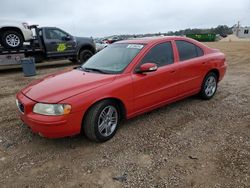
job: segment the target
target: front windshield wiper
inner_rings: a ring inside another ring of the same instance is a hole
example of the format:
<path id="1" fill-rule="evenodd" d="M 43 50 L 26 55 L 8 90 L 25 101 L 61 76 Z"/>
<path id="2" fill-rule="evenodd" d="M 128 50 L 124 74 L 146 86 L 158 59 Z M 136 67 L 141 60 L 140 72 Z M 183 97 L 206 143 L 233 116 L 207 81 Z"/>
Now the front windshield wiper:
<path id="1" fill-rule="evenodd" d="M 81 67 L 81 69 L 87 72 L 98 72 L 104 74 L 110 74 L 107 72 L 99 69 L 93 68 L 85 68 Z"/>
<path id="2" fill-rule="evenodd" d="M 72 68 L 75 69 L 83 71 L 84 70 L 82 66 L 77 66 Z"/>
<path id="3" fill-rule="evenodd" d="M 98 69 L 92 68 L 83 68 L 82 66 L 78 66 L 73 68 L 76 69 L 87 72 L 94 72 L 107 73 L 103 71 Z"/>

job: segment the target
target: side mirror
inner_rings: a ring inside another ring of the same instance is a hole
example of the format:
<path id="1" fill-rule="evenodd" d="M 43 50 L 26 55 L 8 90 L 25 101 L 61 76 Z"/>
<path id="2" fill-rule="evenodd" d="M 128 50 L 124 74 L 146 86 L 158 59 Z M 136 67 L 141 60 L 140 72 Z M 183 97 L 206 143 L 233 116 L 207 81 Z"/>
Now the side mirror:
<path id="1" fill-rule="evenodd" d="M 62 37 L 62 40 L 67 41 L 71 40 L 71 36 L 70 35 L 66 35 L 68 36 Z"/>
<path id="2" fill-rule="evenodd" d="M 153 72 L 157 70 L 158 68 L 156 64 L 154 63 L 144 63 L 146 64 L 142 64 L 136 72 L 139 73 Z"/>

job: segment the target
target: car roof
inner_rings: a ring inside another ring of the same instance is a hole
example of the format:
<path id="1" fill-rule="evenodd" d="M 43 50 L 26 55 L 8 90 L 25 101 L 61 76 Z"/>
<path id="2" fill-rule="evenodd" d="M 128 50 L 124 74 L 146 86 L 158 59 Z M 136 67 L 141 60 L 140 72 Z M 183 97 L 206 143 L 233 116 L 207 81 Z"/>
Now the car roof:
<path id="1" fill-rule="evenodd" d="M 124 40 L 117 42 L 115 43 L 125 43 L 142 44 L 151 44 L 165 41 L 172 40 L 183 40 L 187 39 L 186 37 L 174 36 L 162 36 L 160 37 L 151 37 L 139 38 Z"/>

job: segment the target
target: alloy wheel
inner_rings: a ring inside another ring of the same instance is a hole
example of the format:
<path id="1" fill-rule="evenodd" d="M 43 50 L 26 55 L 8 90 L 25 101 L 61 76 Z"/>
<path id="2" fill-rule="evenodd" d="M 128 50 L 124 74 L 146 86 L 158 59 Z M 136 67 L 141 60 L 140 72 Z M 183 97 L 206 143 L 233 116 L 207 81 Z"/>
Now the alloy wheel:
<path id="1" fill-rule="evenodd" d="M 15 47 L 19 46 L 20 42 L 20 38 L 16 35 L 14 34 L 10 34 L 6 36 L 6 43 L 11 47 Z"/>
<path id="2" fill-rule="evenodd" d="M 111 135 L 115 130 L 118 122 L 118 114 L 117 109 L 113 106 L 106 106 L 101 112 L 98 119 L 98 130 L 101 135 L 105 137 L 107 137 Z"/>
<path id="3" fill-rule="evenodd" d="M 205 84 L 205 93 L 209 98 L 210 96 L 211 98 L 212 94 L 213 96 L 216 90 L 217 85 L 216 81 L 217 82 L 215 77 L 213 76 L 209 76 L 206 81 Z"/>

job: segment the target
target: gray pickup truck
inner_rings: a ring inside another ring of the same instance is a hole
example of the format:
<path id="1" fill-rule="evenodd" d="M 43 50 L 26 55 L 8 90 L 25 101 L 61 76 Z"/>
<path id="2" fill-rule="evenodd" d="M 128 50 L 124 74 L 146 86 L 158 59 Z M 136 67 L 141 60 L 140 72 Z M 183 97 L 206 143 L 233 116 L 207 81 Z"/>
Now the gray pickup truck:
<path id="1" fill-rule="evenodd" d="M 96 53 L 96 48 L 94 40 L 92 38 L 82 37 L 77 37 L 73 36 L 66 32 L 61 29 L 54 27 L 43 27 L 39 28 L 36 26 L 30 26 L 30 28 L 34 34 L 34 38 L 29 45 L 24 45 L 19 48 L 13 49 L 7 49 L 3 47 L 0 47 L 0 55 L 7 54 L 14 54 L 23 53 L 27 57 L 34 57 L 37 63 L 44 61 L 42 60 L 59 59 L 68 59 L 75 63 L 83 63 L 94 54 Z"/>

